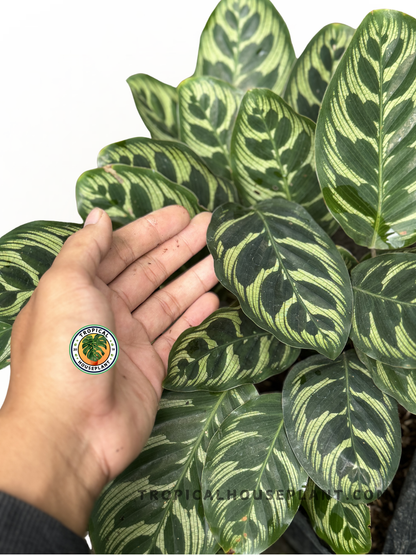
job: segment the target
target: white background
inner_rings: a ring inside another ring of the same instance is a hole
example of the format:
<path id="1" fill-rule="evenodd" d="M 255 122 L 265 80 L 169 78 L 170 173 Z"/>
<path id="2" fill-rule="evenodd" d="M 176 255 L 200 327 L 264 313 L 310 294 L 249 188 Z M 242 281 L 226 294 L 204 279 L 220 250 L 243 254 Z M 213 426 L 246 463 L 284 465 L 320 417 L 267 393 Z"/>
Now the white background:
<path id="1" fill-rule="evenodd" d="M 96 155 L 104 145 L 135 136 L 149 136 L 136 111 L 126 78 L 142 71 L 174 86 L 194 72 L 200 33 L 218 0 L 106 0 L 21 0 L 17 2 L 2 0 L 0 7 L 1 32 L 0 37 L 1 74 L 0 83 L 0 236 L 22 223 L 40 219 L 80 222 L 75 203 L 75 183 L 81 173 L 96 166 Z M 371 9 L 390 8 L 398 9 L 416 17 L 415 0 L 379 0 L 328 1 L 320 0 L 274 0 L 274 4 L 288 25 L 297 57 L 320 28 L 329 23 L 340 22 L 356 28 Z M 0 373 L 0 406 L 7 389 L 9 370 L 4 368 Z"/>

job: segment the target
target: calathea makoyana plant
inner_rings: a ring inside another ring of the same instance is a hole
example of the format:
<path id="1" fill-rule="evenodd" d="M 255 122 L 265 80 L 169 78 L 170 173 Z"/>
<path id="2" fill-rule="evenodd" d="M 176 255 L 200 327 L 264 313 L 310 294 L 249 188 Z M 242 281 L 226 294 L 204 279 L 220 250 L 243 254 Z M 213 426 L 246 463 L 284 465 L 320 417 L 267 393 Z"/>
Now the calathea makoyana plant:
<path id="1" fill-rule="evenodd" d="M 365 553 L 371 548 L 369 503 L 378 498 L 391 482 L 400 463 L 401 443 L 397 402 L 416 414 L 416 254 L 410 247 L 416 240 L 416 21 L 402 13 L 384 10 L 371 12 L 356 31 L 342 24 L 327 25 L 311 41 L 297 61 L 287 27 L 270 0 L 221 0 L 202 33 L 195 74 L 174 88 L 142 73 L 128 78 L 136 106 L 153 138 L 133 138 L 107 146 L 99 153 L 98 168 L 85 172 L 76 183 L 78 210 L 83 219 L 95 205 L 105 209 L 117 228 L 167 204 L 182 204 L 192 216 L 203 210 L 214 211 L 206 239 L 221 286 L 216 290 L 227 302 L 200 325 L 183 333 L 172 349 L 164 392 L 153 432 L 143 453 L 102 492 L 91 517 L 90 536 L 97 553 L 260 553 L 284 532 L 302 503 L 316 532 L 336 553 Z M 66 239 L 79 225 L 35 221 L 11 231 L 0 240 L 0 365 L 9 363 L 11 324 Z M 282 391 L 259 395 L 254 384 L 290 368 Z M 369 253 L 359 262 L 345 247 L 330 240 L 338 227 Z"/>

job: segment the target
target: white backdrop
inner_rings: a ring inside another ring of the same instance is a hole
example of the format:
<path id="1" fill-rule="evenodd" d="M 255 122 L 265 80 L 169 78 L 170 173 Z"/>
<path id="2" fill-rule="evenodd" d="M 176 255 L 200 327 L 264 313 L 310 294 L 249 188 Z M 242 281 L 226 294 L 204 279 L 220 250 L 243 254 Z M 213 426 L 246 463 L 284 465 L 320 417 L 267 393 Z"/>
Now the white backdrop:
<path id="1" fill-rule="evenodd" d="M 149 136 L 136 110 L 125 78 L 142 71 L 174 86 L 194 72 L 200 33 L 218 0 L 118 0 L 117 4 L 108 0 L 24 0 L 9 2 L 3 1 L 0 6 L 1 31 L 0 36 L 1 68 L 0 105 L 0 236 L 22 223 L 41 219 L 80 222 L 75 203 L 75 183 L 81 173 L 96 166 L 96 154 L 106 144 L 136 136 Z M 302 0 L 294 1 L 272 0 L 289 27 L 297 57 L 317 31 L 328 23 L 341 22 L 356 28 L 370 10 L 390 7 L 398 9 L 416 17 L 416 5 L 413 0 L 379 0 L 352 0 L 348 1 Z M 0 370 L 0 406 L 7 390 L 9 369 Z"/>

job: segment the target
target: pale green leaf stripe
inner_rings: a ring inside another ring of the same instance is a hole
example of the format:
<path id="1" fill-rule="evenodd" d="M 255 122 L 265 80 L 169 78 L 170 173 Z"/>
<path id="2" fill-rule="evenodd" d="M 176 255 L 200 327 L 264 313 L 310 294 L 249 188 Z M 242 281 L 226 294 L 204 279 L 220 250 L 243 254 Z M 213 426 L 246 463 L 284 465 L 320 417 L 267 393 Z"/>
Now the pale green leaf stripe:
<path id="1" fill-rule="evenodd" d="M 332 241 L 301 206 L 283 199 L 275 199 L 259 203 L 254 210 L 230 203 L 225 204 L 214 212 L 207 234 L 207 245 L 214 258 L 215 271 L 219 281 L 237 297 L 245 314 L 260 327 L 274 334 L 280 341 L 293 347 L 312 348 L 331 358 L 336 358 L 344 348 L 349 333 L 352 308 L 352 295 L 350 279 L 345 264 Z"/>
<path id="2" fill-rule="evenodd" d="M 316 135 L 316 159 L 318 175 L 327 206 L 346 232 L 357 244 L 379 249 L 391 249 L 410 245 L 416 241 L 416 152 L 414 145 L 416 138 L 415 114 L 416 104 L 416 20 L 400 12 L 381 10 L 371 12 L 358 28 L 338 66 L 326 92 L 318 119 Z"/>
<path id="3" fill-rule="evenodd" d="M 195 194 L 200 205 L 211 211 L 224 202 L 237 200 L 237 191 L 232 183 L 213 175 L 198 156 L 187 146 L 178 142 L 164 141 L 158 141 L 146 138 L 134 138 L 108 145 L 101 150 L 98 157 L 98 167 L 114 164 L 122 164 L 155 170 L 171 181 L 187 188 Z"/>
<path id="4" fill-rule="evenodd" d="M 137 74 L 128 78 L 127 82 L 131 89 L 136 107 L 144 123 L 154 139 L 169 140 L 178 139 L 177 103 L 178 99 L 177 90 L 173 87 L 162 82 L 148 75 L 142 74 Z"/>
<path id="5" fill-rule="evenodd" d="M 283 390 L 283 410 L 286 429 L 291 446 L 299 461 L 310 477 L 319 487 L 341 502 L 351 504 L 368 503 L 379 497 L 392 481 L 399 465 L 401 453 L 401 431 L 396 402 L 376 387 L 367 368 L 360 362 L 353 350 L 348 350 L 333 362 L 320 355 L 313 356 L 295 365 L 286 379 Z"/>
<path id="6" fill-rule="evenodd" d="M 358 264 L 358 260 L 356 258 L 350 251 L 343 247 L 338 245 L 335 246 L 343 259 L 348 271 L 351 271 Z"/>
<path id="7" fill-rule="evenodd" d="M 338 554 L 365 554 L 369 552 L 372 544 L 370 526 L 371 520 L 369 507 L 364 504 L 354 505 L 342 503 L 330 497 L 309 479 L 308 484 L 302 503 L 306 510 L 315 532 L 320 538 L 327 542 L 334 552 Z"/>
<path id="8" fill-rule="evenodd" d="M 196 76 L 209 75 L 222 79 L 243 90 L 255 87 L 273 89 L 278 95 L 283 91 L 292 66 L 296 58 L 287 27 L 280 15 L 269 0 L 222 0 L 211 15 L 202 34 L 199 49 Z"/>
<path id="9" fill-rule="evenodd" d="M 388 365 L 409 368 L 416 368 L 416 255 L 407 253 L 389 253 L 360 263 L 351 273 L 355 302 L 352 322 L 351 337 L 355 346 L 368 356 Z"/>
<path id="10" fill-rule="evenodd" d="M 301 204 L 324 230 L 331 234 L 335 231 L 338 225 L 326 208 L 315 170 L 315 159 L 314 146 L 315 124 L 308 119 L 300 116 L 283 100 L 271 91 L 264 89 L 255 89 L 247 92 L 242 101 L 234 128 L 231 147 L 233 176 L 243 202 L 249 206 L 264 200 L 279 197 Z"/>
<path id="11" fill-rule="evenodd" d="M 290 447 L 284 427 L 280 392 L 259 397 L 234 410 L 221 426 L 209 445 L 202 477 L 205 513 L 212 532 L 225 552 L 246 553 L 261 553 L 277 540 L 291 522 L 299 507 L 301 494 L 306 485 L 307 476 L 299 464 Z"/>
<path id="12" fill-rule="evenodd" d="M 340 60 L 354 33 L 354 29 L 346 25 L 335 23 L 324 26 L 310 41 L 292 69 L 285 92 L 284 98 L 298 113 L 307 117 L 316 122 L 325 91 L 338 65 Z"/>
<path id="13" fill-rule="evenodd" d="M 214 174 L 227 179 L 231 179 L 231 163 L 229 151 L 233 127 L 241 98 L 241 93 L 224 81 L 208 77 L 190 78 L 182 82 L 178 89 L 179 95 L 179 112 L 180 140 L 187 144 L 199 155 Z"/>
<path id="14" fill-rule="evenodd" d="M 194 194 L 184 187 L 170 181 L 154 170 L 132 167 L 120 164 L 94 169 L 83 173 L 79 178 L 76 185 L 76 195 L 78 211 L 81 217 L 85 220 L 90 211 L 97 206 L 105 210 L 115 224 L 123 226 L 153 211 L 169 205 L 180 205 L 186 208 L 192 218 L 203 210 L 199 205 Z"/>
<path id="15" fill-rule="evenodd" d="M 82 227 L 78 224 L 46 221 L 35 221 L 18 227 L 0 238 L 0 321 L 11 325 L 22 308 L 30 298 L 41 277 L 49 268 L 67 238 Z"/>
<path id="16" fill-rule="evenodd" d="M 4 368 L 10 364 L 10 354 L 11 332 L 12 327 L 9 323 L 0 322 L 0 369 Z"/>
<path id="17" fill-rule="evenodd" d="M 284 344 L 271 334 L 257 327 L 243 312 L 240 307 L 219 309 L 209 316 L 199 326 L 191 328 L 182 333 L 173 346 L 169 354 L 168 375 L 164 382 L 164 388 L 179 391 L 194 391 L 198 390 L 223 391 L 243 384 L 260 382 L 285 370 L 295 362 L 300 351 Z"/>
<path id="18" fill-rule="evenodd" d="M 394 398 L 401 405 L 412 414 L 416 414 L 416 369 L 412 369 L 389 366 L 367 356 L 356 347 L 356 352 L 360 359 L 370 372 L 373 380 L 376 385 L 380 390 Z"/>
<path id="19" fill-rule="evenodd" d="M 142 453 L 129 467 L 104 489 L 94 507 L 91 517 L 89 531 L 95 553 L 176 553 L 180 554 L 217 553 L 218 546 L 209 529 L 203 510 L 200 480 L 209 442 L 225 417 L 242 404 L 257 396 L 254 386 L 245 386 L 218 394 L 204 392 L 188 393 L 163 392 L 153 431 Z"/>

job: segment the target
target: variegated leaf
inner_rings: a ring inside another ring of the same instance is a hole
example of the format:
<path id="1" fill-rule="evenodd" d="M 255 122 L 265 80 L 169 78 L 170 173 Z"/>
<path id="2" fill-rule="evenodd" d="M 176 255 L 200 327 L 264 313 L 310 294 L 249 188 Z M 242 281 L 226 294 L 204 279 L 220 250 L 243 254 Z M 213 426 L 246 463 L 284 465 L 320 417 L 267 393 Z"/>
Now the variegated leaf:
<path id="1" fill-rule="evenodd" d="M 204 493 L 204 509 L 211 530 L 226 553 L 261 553 L 277 540 L 289 525 L 298 510 L 301 495 L 306 485 L 307 476 L 291 450 L 284 427 L 280 393 L 273 393 L 256 398 L 234 410 L 222 424 L 210 443 L 202 476 L 202 486 Z"/>
<path id="2" fill-rule="evenodd" d="M 213 391 L 223 391 L 243 384 L 260 382 L 285 370 L 295 362 L 300 351 L 282 343 L 273 335 L 257 327 L 243 312 L 239 306 L 232 308 L 223 308 L 216 311 L 203 321 L 199 326 L 188 329 L 180 335 L 170 351 L 167 377 L 164 382 L 164 387 L 171 390 L 184 391 L 206 390 Z"/>
<path id="3" fill-rule="evenodd" d="M 396 402 L 376 387 L 367 368 L 360 362 L 353 350 L 349 350 L 333 361 L 319 355 L 313 356 L 295 365 L 286 379 L 283 390 L 283 409 L 285 425 L 290 443 L 300 463 L 314 482 L 322 489 L 341 502 L 353 504 L 368 503 L 379 497 L 391 482 L 398 468 L 401 452 L 401 430 Z"/>
<path id="4" fill-rule="evenodd" d="M 373 380 L 378 388 L 395 399 L 401 405 L 413 414 L 416 414 L 416 369 L 394 367 L 380 362 L 367 356 L 356 347 L 357 355 L 370 372 Z"/>
<path id="5" fill-rule="evenodd" d="M 304 206 L 316 221 L 331 235 L 338 225 L 326 208 L 315 170 L 314 138 L 315 124 L 308 119 L 299 115 L 283 100 L 271 91 L 264 89 L 254 89 L 247 92 L 241 103 L 233 133 L 231 151 L 233 176 L 243 202 L 250 207 L 260 201 L 278 197 L 286 198 Z"/>
<path id="6" fill-rule="evenodd" d="M 177 110 L 178 96 L 175 88 L 160 81 L 148 75 L 142 74 L 137 74 L 128 78 L 127 81 L 131 89 L 136 107 L 143 121 L 154 139 L 168 140 L 179 139 L 178 131 Z"/>
<path id="7" fill-rule="evenodd" d="M 262 87 L 274 90 L 278 95 L 283 91 L 292 66 L 296 58 L 287 27 L 280 15 L 269 0 L 222 0 L 211 15 L 202 34 L 200 44 L 196 71 L 196 75 L 209 75 L 222 79 L 243 90 L 255 87 Z"/>
<path id="8" fill-rule="evenodd" d="M 389 249 L 410 245 L 416 241 L 416 153 L 414 145 L 416 138 L 415 114 L 416 110 L 416 20 L 400 12 L 384 10 L 370 12 L 358 28 L 338 66 L 327 90 L 318 119 L 316 135 L 316 160 L 318 176 L 327 206 L 346 232 L 358 244 L 372 248 Z"/>
<path id="9" fill-rule="evenodd" d="M 179 115 L 180 139 L 187 144 L 199 155 L 214 174 L 231 180 L 230 144 L 233 127 L 241 98 L 241 93 L 224 81 L 208 77 L 186 79 L 179 87 Z"/>
<path id="10" fill-rule="evenodd" d="M 285 92 L 284 98 L 298 113 L 307 117 L 316 122 L 325 91 L 338 65 L 340 60 L 354 33 L 354 29 L 346 25 L 335 23 L 324 26 L 310 41 L 292 69 Z"/>
<path id="11" fill-rule="evenodd" d="M 38 284 L 41 277 L 49 268 L 67 238 L 82 227 L 78 224 L 46 221 L 36 221 L 19 226 L 0 238 L 0 368 L 7 366 L 10 362 L 10 347 L 11 327 L 19 312 L 27 302 Z"/>
<path id="12" fill-rule="evenodd" d="M 355 346 L 368 356 L 388 365 L 410 368 L 416 368 L 416 255 L 405 253 L 389 253 L 360 263 L 351 273 L 355 302 L 352 322 L 351 337 Z"/>
<path id="13" fill-rule="evenodd" d="M 342 257 L 347 268 L 350 272 L 358 263 L 358 261 L 354 255 L 348 250 L 342 246 L 336 245 L 336 247 L 341 256 Z"/>
<path id="14" fill-rule="evenodd" d="M 138 167 L 154 169 L 171 181 L 185 187 L 193 192 L 196 196 L 200 205 L 211 211 L 225 202 L 237 200 L 237 191 L 231 182 L 217 177 L 212 174 L 198 156 L 187 146 L 178 142 L 158 141 L 146 138 L 134 138 L 109 145 L 100 151 L 98 158 L 99 167 L 118 163 Z"/>
<path id="15" fill-rule="evenodd" d="M 209 442 L 225 417 L 242 404 L 257 396 L 254 386 L 250 385 L 217 394 L 208 392 L 186 393 L 164 392 L 159 407 L 154 428 L 147 444 L 140 455 L 129 467 L 104 489 L 95 505 L 91 516 L 89 532 L 95 553 L 155 553 L 170 554 L 217 553 L 218 546 L 209 529 L 204 513 L 200 480 Z"/>
<path id="16" fill-rule="evenodd" d="M 362 503 L 358 505 L 346 504 L 330 497 L 310 480 L 309 480 L 302 504 L 306 510 L 315 532 L 320 538 L 327 542 L 334 552 L 338 554 L 365 554 L 369 552 L 372 544 L 371 539 L 370 524 L 371 520 L 369 507 Z"/>
<path id="17" fill-rule="evenodd" d="M 0 322 L 0 369 L 4 368 L 10 364 L 10 351 L 11 333 L 12 327 L 10 323 Z"/>
<path id="18" fill-rule="evenodd" d="M 76 195 L 78 211 L 80 215 L 84 220 L 92 209 L 97 206 L 105 210 L 115 224 L 121 227 L 153 211 L 169 205 L 180 205 L 186 208 L 192 217 L 203 210 L 198 204 L 197 199 L 191 191 L 184 187 L 170 181 L 160 174 L 151 169 L 131 167 L 126 165 L 118 164 L 95 169 L 84 172 L 79 178 L 76 185 Z"/>
<path id="19" fill-rule="evenodd" d="M 258 326 L 272 333 L 281 341 L 294 347 L 311 348 L 335 359 L 344 347 L 349 334 L 352 305 L 351 285 L 347 269 L 340 255 L 331 240 L 300 205 L 283 199 L 273 199 L 259 203 L 253 210 L 231 203 L 227 203 L 215 211 L 208 229 L 207 238 L 208 247 L 214 258 L 216 275 L 221 283 L 237 297 L 243 310 Z"/>

